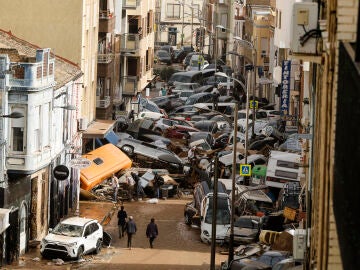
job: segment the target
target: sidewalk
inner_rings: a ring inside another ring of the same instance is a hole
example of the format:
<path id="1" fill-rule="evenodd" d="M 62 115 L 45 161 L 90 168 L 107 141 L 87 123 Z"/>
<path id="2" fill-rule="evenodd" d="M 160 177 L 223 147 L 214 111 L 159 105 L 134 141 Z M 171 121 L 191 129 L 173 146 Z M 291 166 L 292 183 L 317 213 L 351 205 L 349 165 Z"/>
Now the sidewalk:
<path id="1" fill-rule="evenodd" d="M 115 204 L 111 202 L 87 201 L 80 201 L 80 216 L 83 217 L 95 219 L 99 221 L 103 226 L 108 224 L 110 221 L 112 217 L 117 210 L 119 208 L 120 204 Z"/>

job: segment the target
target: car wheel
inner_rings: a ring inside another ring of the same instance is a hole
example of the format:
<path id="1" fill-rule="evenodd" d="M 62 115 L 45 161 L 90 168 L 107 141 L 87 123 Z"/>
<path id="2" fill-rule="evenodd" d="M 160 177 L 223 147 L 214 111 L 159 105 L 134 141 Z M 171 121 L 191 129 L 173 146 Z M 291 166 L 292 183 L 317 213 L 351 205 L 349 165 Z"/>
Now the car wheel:
<path id="1" fill-rule="evenodd" d="M 96 246 L 95 252 L 93 253 L 98 254 L 99 254 L 102 246 L 102 240 L 100 239 L 98 239 Z"/>
<path id="2" fill-rule="evenodd" d="M 185 215 L 184 220 L 186 225 L 191 225 L 191 219 L 189 215 L 187 214 L 189 213 L 185 213 Z"/>
<path id="3" fill-rule="evenodd" d="M 78 260 L 83 258 L 84 253 L 84 249 L 83 246 L 80 246 L 78 250 L 77 257 Z"/>
<path id="4" fill-rule="evenodd" d="M 134 150 L 131 146 L 127 145 L 125 145 L 120 149 L 128 155 L 128 156 L 132 156 L 134 154 Z"/>

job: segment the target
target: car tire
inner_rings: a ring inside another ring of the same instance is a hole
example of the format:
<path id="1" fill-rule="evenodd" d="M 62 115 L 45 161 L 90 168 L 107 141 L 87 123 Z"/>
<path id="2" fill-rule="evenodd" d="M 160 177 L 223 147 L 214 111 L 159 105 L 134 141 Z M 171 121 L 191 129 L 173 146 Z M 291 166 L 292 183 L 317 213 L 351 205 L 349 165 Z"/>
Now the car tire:
<path id="1" fill-rule="evenodd" d="M 77 257 L 78 261 L 80 258 L 81 260 L 84 254 L 84 250 L 83 246 L 80 246 L 78 249 Z"/>
<path id="2" fill-rule="evenodd" d="M 96 247 L 94 252 L 95 254 L 99 254 L 101 250 L 102 244 L 102 239 L 98 239 L 97 244 L 96 242 Z"/>
<path id="3" fill-rule="evenodd" d="M 133 156 L 134 152 L 134 151 L 133 147 L 132 147 L 128 145 L 125 145 L 121 147 L 121 150 L 127 154 L 129 156 Z"/>
<path id="4" fill-rule="evenodd" d="M 187 225 L 191 225 L 191 218 L 188 213 L 185 213 L 184 218 L 185 224 Z"/>

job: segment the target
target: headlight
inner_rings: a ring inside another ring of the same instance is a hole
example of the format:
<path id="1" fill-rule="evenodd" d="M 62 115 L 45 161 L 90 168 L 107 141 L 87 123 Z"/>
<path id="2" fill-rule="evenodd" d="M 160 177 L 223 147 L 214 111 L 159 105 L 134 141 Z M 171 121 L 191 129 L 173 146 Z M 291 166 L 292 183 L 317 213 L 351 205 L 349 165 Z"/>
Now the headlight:
<path id="1" fill-rule="evenodd" d="M 46 239 L 42 239 L 42 244 L 46 245 L 48 242 Z"/>
<path id="2" fill-rule="evenodd" d="M 206 229 L 205 231 L 204 229 L 203 234 L 208 237 L 209 236 L 210 236 L 208 231 Z"/>
<path id="3" fill-rule="evenodd" d="M 68 243 L 67 246 L 72 247 L 76 246 L 77 244 L 77 242 L 72 242 L 74 243 Z"/>

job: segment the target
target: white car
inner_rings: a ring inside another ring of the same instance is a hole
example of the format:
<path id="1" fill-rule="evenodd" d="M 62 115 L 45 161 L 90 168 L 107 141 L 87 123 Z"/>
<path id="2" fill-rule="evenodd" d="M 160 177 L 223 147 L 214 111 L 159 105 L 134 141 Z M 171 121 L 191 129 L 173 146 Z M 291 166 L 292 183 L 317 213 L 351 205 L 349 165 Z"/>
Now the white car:
<path id="1" fill-rule="evenodd" d="M 80 217 L 70 217 L 57 224 L 54 229 L 50 229 L 48 235 L 42 239 L 40 246 L 40 252 L 43 257 L 52 257 L 56 258 L 59 257 L 80 259 L 84 255 L 92 252 L 99 253 L 102 247 L 103 235 L 103 229 L 97 220 Z"/>

